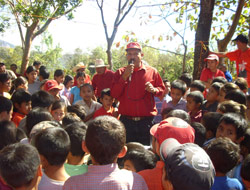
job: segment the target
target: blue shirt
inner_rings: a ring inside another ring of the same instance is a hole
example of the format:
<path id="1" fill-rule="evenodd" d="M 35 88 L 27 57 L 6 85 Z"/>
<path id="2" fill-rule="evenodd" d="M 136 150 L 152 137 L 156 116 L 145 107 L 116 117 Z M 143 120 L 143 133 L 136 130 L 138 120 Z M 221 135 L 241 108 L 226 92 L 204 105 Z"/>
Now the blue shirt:
<path id="1" fill-rule="evenodd" d="M 77 101 L 82 100 L 82 97 L 80 95 L 80 88 L 79 88 L 76 86 L 74 86 L 73 88 L 72 86 L 71 93 L 72 94 L 74 95 L 74 99 L 72 105 L 76 103 Z"/>
<path id="2" fill-rule="evenodd" d="M 226 78 L 228 82 L 232 82 L 232 76 L 230 72 L 228 71 L 226 71 L 225 73 L 224 71 L 225 77 Z"/>
<path id="3" fill-rule="evenodd" d="M 242 185 L 239 181 L 239 180 L 234 178 L 230 178 L 226 176 L 218 177 L 216 175 L 214 182 L 213 186 L 212 186 L 211 190 L 242 190 L 244 189 Z"/>
<path id="4" fill-rule="evenodd" d="M 186 111 L 187 111 L 186 106 L 186 99 L 185 101 L 182 97 L 176 105 L 175 106 L 172 102 L 172 100 L 168 102 L 165 100 L 162 105 L 162 110 L 166 108 L 173 108 L 174 110 L 176 109 L 180 109 Z"/>

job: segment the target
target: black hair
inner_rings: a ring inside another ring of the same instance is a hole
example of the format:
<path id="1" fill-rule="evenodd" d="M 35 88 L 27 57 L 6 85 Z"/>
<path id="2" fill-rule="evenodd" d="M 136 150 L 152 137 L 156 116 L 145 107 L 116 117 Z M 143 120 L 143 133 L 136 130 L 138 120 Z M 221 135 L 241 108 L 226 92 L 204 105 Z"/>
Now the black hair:
<path id="1" fill-rule="evenodd" d="M 99 98 L 103 98 L 105 96 L 103 95 L 111 96 L 111 92 L 110 88 L 106 88 L 102 90 L 101 93 L 101 97 Z"/>
<path id="2" fill-rule="evenodd" d="M 19 142 L 23 139 L 28 137 L 27 136 L 23 129 L 22 130 L 19 126 L 18 128 L 15 129 L 17 129 L 16 132 L 16 138 L 17 142 Z"/>
<path id="3" fill-rule="evenodd" d="M 241 175 L 242 179 L 247 180 L 245 181 L 250 181 L 250 171 L 249 173 L 250 169 L 250 153 L 245 159 L 242 164 L 240 175 Z"/>
<path id="4" fill-rule="evenodd" d="M 46 69 L 46 66 L 42 65 L 41 65 L 39 69 L 39 72 L 41 72 L 41 71 Z"/>
<path id="5" fill-rule="evenodd" d="M 52 95 L 45 91 L 42 90 L 35 92 L 31 97 L 32 104 L 32 108 L 39 107 L 45 108 L 47 109 L 51 106 L 54 101 L 54 97 Z"/>
<path id="6" fill-rule="evenodd" d="M 16 127 L 14 123 L 10 121 L 4 120 L 5 121 L 0 121 L 0 150 L 1 150 L 6 146 L 10 144 L 16 143 L 17 142 L 16 137 Z"/>
<path id="7" fill-rule="evenodd" d="M 58 109 L 65 108 L 65 112 L 66 110 L 66 104 L 63 102 L 59 100 L 57 101 L 56 101 L 52 104 L 51 111 Z"/>
<path id="8" fill-rule="evenodd" d="M 191 74 L 187 72 L 185 72 L 178 78 L 181 80 L 185 82 L 188 88 L 189 87 L 190 87 L 191 84 L 193 79 Z"/>
<path id="9" fill-rule="evenodd" d="M 8 185 L 17 188 L 30 185 L 35 177 L 37 177 L 37 171 L 40 164 L 40 158 L 36 148 L 28 144 L 17 143 L 6 146 L 0 153 L 0 170 L 1 176 Z"/>
<path id="10" fill-rule="evenodd" d="M 43 79 L 44 80 L 49 78 L 50 74 L 50 72 L 45 68 L 43 69 L 39 69 L 39 77 L 40 75 Z"/>
<path id="11" fill-rule="evenodd" d="M 215 82 L 211 84 L 211 86 L 219 95 L 219 91 L 220 89 L 223 85 L 224 84 L 217 82 Z"/>
<path id="12" fill-rule="evenodd" d="M 30 102 L 31 100 L 31 94 L 23 89 L 17 89 L 13 94 L 11 98 L 11 100 L 14 106 L 14 112 L 17 112 L 18 111 L 16 107 L 15 108 L 15 104 L 16 102 L 19 106 L 20 105 L 24 102 Z"/>
<path id="13" fill-rule="evenodd" d="M 237 90 L 232 90 L 226 93 L 226 95 L 224 99 L 228 100 L 232 100 L 241 104 L 246 105 L 246 97 L 245 93 L 241 90 L 239 89 L 235 89 Z"/>
<path id="14" fill-rule="evenodd" d="M 218 125 L 219 127 L 220 120 L 223 115 L 223 114 L 216 112 L 207 112 L 209 113 L 205 113 L 202 118 L 202 123 L 203 125 L 206 129 L 206 131 L 211 131 L 213 135 L 214 138 L 216 136 L 216 132 Z"/>
<path id="15" fill-rule="evenodd" d="M 26 74 L 28 74 L 34 71 L 37 71 L 35 67 L 33 66 L 28 66 L 26 70 Z"/>
<path id="16" fill-rule="evenodd" d="M 35 146 L 38 150 L 39 154 L 44 156 L 50 165 L 54 166 L 58 166 L 63 165 L 67 158 L 70 148 L 70 140 L 68 135 L 66 131 L 63 129 L 59 127 L 53 127 L 51 128 L 47 128 L 38 133 L 35 137 Z"/>
<path id="17" fill-rule="evenodd" d="M 0 83 L 4 83 L 11 79 L 12 78 L 8 75 L 10 74 L 4 73 L 0 73 Z"/>
<path id="18" fill-rule="evenodd" d="M 195 138 L 194 143 L 200 146 L 201 148 L 206 140 L 206 129 L 201 123 L 197 122 L 192 122 L 191 125 L 194 128 L 195 132 Z"/>
<path id="19" fill-rule="evenodd" d="M 181 119 L 187 122 L 188 123 L 190 123 L 190 116 L 186 111 L 178 109 L 176 109 L 171 111 L 167 114 L 167 118 L 170 117 L 176 117 Z"/>
<path id="20" fill-rule="evenodd" d="M 242 90 L 247 90 L 248 88 L 248 84 L 245 78 L 241 77 L 237 77 L 239 78 L 235 79 L 234 83 L 238 86 L 240 86 L 238 87 Z"/>
<path id="21" fill-rule="evenodd" d="M 162 120 L 166 114 L 167 117 L 167 114 L 171 112 L 173 109 L 172 107 L 166 107 L 168 108 L 164 108 L 161 112 Z"/>
<path id="22" fill-rule="evenodd" d="M 193 99 L 194 102 L 198 104 L 199 102 L 202 106 L 203 100 L 204 102 L 204 97 L 202 93 L 199 91 L 194 91 L 190 92 L 187 96 L 188 99 L 188 97 Z"/>
<path id="23" fill-rule="evenodd" d="M 17 65 L 15 64 L 11 64 L 10 67 L 15 66 L 17 69 Z"/>
<path id="24" fill-rule="evenodd" d="M 217 106 L 217 110 L 218 110 L 223 113 L 230 113 L 230 112 L 239 114 L 245 118 L 246 118 L 246 111 L 247 107 L 245 105 L 241 104 L 238 103 L 232 100 L 227 100 L 222 102 Z"/>
<path id="25" fill-rule="evenodd" d="M 77 72 L 76 77 L 77 80 L 79 77 L 84 77 L 85 79 L 86 76 L 84 72 Z"/>
<path id="26" fill-rule="evenodd" d="M 222 172 L 220 173 L 225 174 L 228 172 L 234 167 L 235 167 L 238 162 L 240 158 L 240 151 L 239 146 L 234 143 L 228 138 L 223 138 L 219 137 L 221 138 L 217 138 L 211 142 L 208 146 L 206 151 L 214 165 L 216 172 Z"/>
<path id="27" fill-rule="evenodd" d="M 83 122 L 86 116 L 86 112 L 84 108 L 84 106 L 76 104 L 72 105 L 67 107 L 67 112 L 72 112 L 76 114 Z"/>
<path id="28" fill-rule="evenodd" d="M 20 76 L 16 78 L 12 83 L 15 89 L 17 89 L 19 86 L 24 85 L 28 83 L 27 79 L 21 76 Z"/>
<path id="29" fill-rule="evenodd" d="M 224 84 L 220 89 L 221 90 L 224 92 L 225 92 L 226 95 L 229 91 L 233 90 L 238 89 L 240 88 L 235 84 L 231 82 L 228 82 Z"/>
<path id="30" fill-rule="evenodd" d="M 240 142 L 240 146 L 243 152 L 243 148 L 244 147 L 246 154 L 249 154 L 250 152 L 250 129 L 249 127 L 246 131 L 246 133 L 245 133 L 243 141 Z M 243 153 L 242 154 L 244 157 L 245 155 L 243 155 Z"/>
<path id="31" fill-rule="evenodd" d="M 82 90 L 82 88 L 87 87 L 88 87 L 92 90 L 90 91 L 94 91 L 93 86 L 92 85 L 88 83 L 85 83 L 80 86 L 80 90 Z"/>
<path id="32" fill-rule="evenodd" d="M 33 66 L 40 65 L 41 65 L 41 62 L 39 61 L 34 61 L 33 64 Z"/>
<path id="33" fill-rule="evenodd" d="M 87 126 L 84 122 L 80 121 L 82 122 L 76 122 L 71 124 L 67 126 L 66 126 L 65 130 L 68 134 L 70 139 L 71 144 L 70 147 L 70 151 L 73 156 L 79 156 L 83 157 L 85 153 L 82 148 L 82 141 L 86 139 L 85 138 L 86 134 Z"/>
<path id="34" fill-rule="evenodd" d="M 187 89 L 187 86 L 185 82 L 181 80 L 177 80 L 179 79 L 175 80 L 171 83 L 171 90 L 172 88 L 180 90 L 182 93 L 184 95 Z"/>
<path id="35" fill-rule="evenodd" d="M 60 69 L 56 69 L 58 70 L 55 70 L 54 75 L 54 77 L 58 77 L 64 75 L 64 71 Z"/>
<path id="36" fill-rule="evenodd" d="M 80 117 L 78 117 L 76 113 L 71 112 L 67 112 L 63 118 L 62 121 L 62 127 L 64 128 L 68 125 L 75 122 L 82 121 Z"/>
<path id="37" fill-rule="evenodd" d="M 217 77 L 212 80 L 212 84 L 216 82 L 218 82 L 224 84 L 228 82 L 229 81 L 225 80 L 227 79 L 221 76 L 219 76 Z"/>
<path id="38" fill-rule="evenodd" d="M 74 79 L 71 75 L 67 75 L 66 74 L 65 79 L 63 83 L 65 87 L 69 81 L 74 80 Z"/>
<path id="39" fill-rule="evenodd" d="M 205 86 L 202 82 L 201 80 L 195 80 L 191 83 L 190 88 L 195 88 L 199 90 L 199 91 L 203 93 L 204 89 L 205 91 Z"/>
<path id="40" fill-rule="evenodd" d="M 12 107 L 12 105 L 13 105 L 11 100 L 5 97 L 1 96 L 0 97 L 0 103 L 1 101 L 0 106 L 0 113 L 3 112 L 7 111 L 5 112 L 9 113 L 11 111 Z"/>

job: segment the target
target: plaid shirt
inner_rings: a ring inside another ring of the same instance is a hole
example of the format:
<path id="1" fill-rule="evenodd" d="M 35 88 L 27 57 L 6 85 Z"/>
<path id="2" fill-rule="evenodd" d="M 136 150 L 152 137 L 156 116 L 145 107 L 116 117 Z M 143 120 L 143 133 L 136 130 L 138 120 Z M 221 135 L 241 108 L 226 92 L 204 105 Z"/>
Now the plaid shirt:
<path id="1" fill-rule="evenodd" d="M 82 175 L 75 176 L 71 177 L 66 181 L 64 185 L 63 190 L 87 190 L 92 189 L 99 190 L 146 190 L 148 189 L 146 184 L 144 180 L 141 176 L 136 173 L 127 170 L 119 169 L 117 164 L 113 163 L 114 164 L 104 165 L 92 165 L 88 167 L 88 172 Z"/>

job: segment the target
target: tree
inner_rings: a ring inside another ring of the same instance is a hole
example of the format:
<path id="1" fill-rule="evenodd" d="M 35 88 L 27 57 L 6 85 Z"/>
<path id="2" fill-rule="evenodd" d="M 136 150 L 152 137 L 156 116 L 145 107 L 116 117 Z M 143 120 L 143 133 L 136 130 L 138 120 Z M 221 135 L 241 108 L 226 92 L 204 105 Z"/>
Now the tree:
<path id="1" fill-rule="evenodd" d="M 104 16 L 104 0 L 96 0 L 96 2 L 100 10 L 101 14 L 102 21 L 104 28 L 106 38 L 107 42 L 107 50 L 108 64 L 110 65 L 111 69 L 113 68 L 112 61 L 111 48 L 115 38 L 119 26 L 125 18 L 132 8 L 136 2 L 136 0 L 125 0 L 124 4 L 122 0 L 118 0 L 118 5 L 116 17 L 114 23 L 113 30 L 111 36 L 109 36 L 108 31 L 107 25 Z"/>
<path id="2" fill-rule="evenodd" d="M 68 20 L 69 19 L 73 18 L 73 10 L 80 6 L 83 0 L 47 0 L 43 1 L 39 0 L 22 1 L 14 0 L 5 0 L 5 7 L 9 8 L 16 21 L 20 35 L 23 51 L 22 63 L 21 68 L 21 72 L 24 73 L 29 62 L 30 51 L 33 40 L 39 35 L 43 33 L 48 27 L 51 22 L 63 16 L 67 16 Z M 25 36 L 23 31 L 24 27 L 26 29 Z"/>

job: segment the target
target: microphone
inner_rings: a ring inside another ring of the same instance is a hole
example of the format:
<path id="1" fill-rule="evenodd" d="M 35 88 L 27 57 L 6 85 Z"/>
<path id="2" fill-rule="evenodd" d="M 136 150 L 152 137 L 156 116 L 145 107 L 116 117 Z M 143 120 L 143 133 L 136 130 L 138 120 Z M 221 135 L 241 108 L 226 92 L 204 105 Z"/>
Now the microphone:
<path id="1" fill-rule="evenodd" d="M 131 64 L 135 64 L 133 62 L 135 61 L 132 59 L 128 62 L 129 66 Z M 134 72 L 132 72 L 129 77 L 129 81 L 131 81 L 132 77 L 132 73 Z"/>

